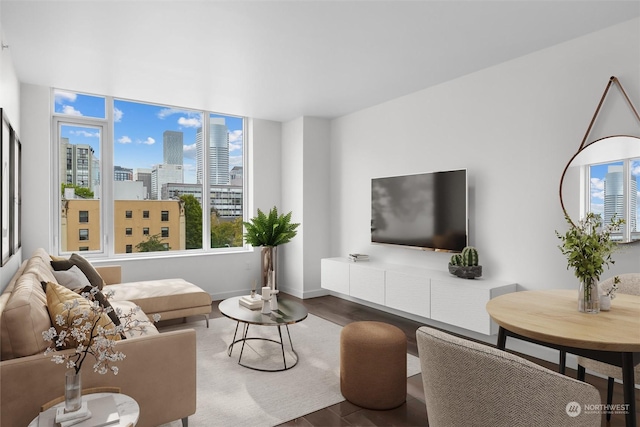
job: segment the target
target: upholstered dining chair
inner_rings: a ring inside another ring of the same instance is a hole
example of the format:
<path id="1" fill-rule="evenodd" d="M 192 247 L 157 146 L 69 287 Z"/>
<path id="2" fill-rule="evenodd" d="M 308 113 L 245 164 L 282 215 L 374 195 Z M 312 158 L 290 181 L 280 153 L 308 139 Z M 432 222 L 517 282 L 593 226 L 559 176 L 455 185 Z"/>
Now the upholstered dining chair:
<path id="1" fill-rule="evenodd" d="M 622 379 L 622 369 L 619 367 L 590 359 L 581 356 L 577 356 L 578 370 L 577 378 L 583 382 L 585 378 L 586 369 L 604 375 L 608 376 L 607 397 L 607 406 L 612 403 L 614 379 Z M 616 276 L 621 280 L 619 281 L 617 293 L 623 294 L 640 295 L 640 273 L 629 273 Z M 600 283 L 602 290 L 607 291 L 614 285 L 614 276 Z M 634 370 L 635 381 L 636 385 L 640 380 L 640 365 L 637 365 Z M 607 422 L 611 417 L 611 413 L 609 410 L 606 415 Z M 615 303 L 613 303 L 612 310 L 615 310 Z"/>
<path id="2" fill-rule="evenodd" d="M 591 385 L 559 374 L 511 353 L 483 344 L 474 342 L 424 325 L 417 330 L 416 335 L 424 389 L 428 421 L 430 427 L 472 425 L 477 426 L 506 427 L 540 425 L 585 426 L 600 426 L 600 414 L 582 410 L 585 404 L 599 404 L 599 391 Z"/>

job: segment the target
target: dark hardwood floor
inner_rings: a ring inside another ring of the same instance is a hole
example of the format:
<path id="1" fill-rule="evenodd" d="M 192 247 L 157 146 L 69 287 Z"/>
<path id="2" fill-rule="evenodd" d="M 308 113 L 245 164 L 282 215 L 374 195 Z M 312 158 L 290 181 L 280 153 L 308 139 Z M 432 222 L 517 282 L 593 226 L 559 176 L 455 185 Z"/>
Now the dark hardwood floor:
<path id="1" fill-rule="evenodd" d="M 385 411 L 368 410 L 345 401 L 282 424 L 282 426 L 428 426 L 428 422 L 421 376 L 418 374 L 407 379 L 407 400 L 405 404 L 396 409 Z M 335 297 L 329 296 L 301 300 L 285 294 L 280 294 L 282 298 L 291 298 L 304 304 L 310 313 L 343 326 L 354 321 L 371 320 L 380 321 L 395 325 L 407 334 L 408 353 L 418 357 L 415 331 L 423 324 Z M 587 374 L 586 381 L 593 385 L 600 391 L 602 403 L 606 402 L 607 380 Z M 614 415 L 608 424 L 603 414 L 601 426 L 625 426 L 625 415 Z M 519 355 L 556 372 L 557 365 L 525 355 Z M 623 403 L 622 385 L 616 384 L 614 388 L 613 403 Z M 636 391 L 637 416 L 640 421 L 640 391 Z M 219 302 L 215 301 L 211 318 L 222 316 L 217 307 Z M 567 375 L 576 378 L 576 370 L 567 368 Z"/>

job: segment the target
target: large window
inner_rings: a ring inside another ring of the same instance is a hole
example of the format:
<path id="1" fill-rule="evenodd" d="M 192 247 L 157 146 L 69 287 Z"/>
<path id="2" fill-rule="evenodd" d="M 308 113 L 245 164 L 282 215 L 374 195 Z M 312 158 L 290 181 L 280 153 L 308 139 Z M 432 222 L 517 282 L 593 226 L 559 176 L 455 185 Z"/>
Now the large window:
<path id="1" fill-rule="evenodd" d="M 89 236 L 82 244 L 90 251 L 98 253 L 119 254 L 141 252 L 202 250 L 206 248 L 230 248 L 243 246 L 242 231 L 246 190 L 244 183 L 245 122 L 243 118 L 200 111 L 55 90 L 54 110 L 55 136 L 61 205 L 57 239 L 60 253 L 79 251 L 78 238 L 81 221 Z M 91 218 L 88 230 L 85 218 Z"/>
<path id="2" fill-rule="evenodd" d="M 584 187 L 588 188 L 588 211 L 600 214 L 605 224 L 609 223 L 613 217 L 625 219 L 625 223 L 619 233 L 612 235 L 613 240 L 635 241 L 640 239 L 640 206 L 638 202 L 638 178 L 640 174 L 640 157 L 604 163 L 587 165 L 585 174 L 588 184 Z"/>

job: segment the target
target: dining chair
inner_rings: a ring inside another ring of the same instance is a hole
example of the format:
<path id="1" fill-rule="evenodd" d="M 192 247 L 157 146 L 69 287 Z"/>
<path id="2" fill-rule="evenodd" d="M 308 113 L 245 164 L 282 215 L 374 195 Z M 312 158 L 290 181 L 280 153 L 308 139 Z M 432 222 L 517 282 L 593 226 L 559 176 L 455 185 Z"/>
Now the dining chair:
<path id="1" fill-rule="evenodd" d="M 619 367 L 580 356 L 577 356 L 578 370 L 577 379 L 583 381 L 585 380 L 585 374 L 587 369 L 608 377 L 607 394 L 607 408 L 611 408 L 615 378 L 616 379 L 622 380 L 622 369 Z M 620 279 L 617 292 L 623 294 L 640 295 L 640 273 L 629 273 L 616 276 Z M 614 276 L 602 282 L 600 287 L 604 290 L 610 290 L 614 283 Z M 634 374 L 637 384 L 640 379 L 640 365 L 637 365 L 634 370 Z M 607 421 L 610 421 L 612 411 L 608 410 L 606 416 Z M 612 303 L 611 310 L 615 310 L 615 303 Z"/>
<path id="2" fill-rule="evenodd" d="M 416 331 L 416 336 L 421 367 L 429 427 L 473 425 L 480 427 L 506 427 L 540 425 L 585 426 L 600 426 L 600 415 L 594 411 L 582 411 L 583 404 L 597 404 L 600 400 L 599 392 L 594 386 L 559 374 L 518 356 L 488 345 L 468 340 L 424 325 Z"/>
<path id="3" fill-rule="evenodd" d="M 82 395 L 97 393 L 120 393 L 121 391 L 120 387 L 106 386 L 100 387 L 95 387 L 84 389 L 82 391 Z M 41 412 L 45 411 L 59 403 L 64 402 L 65 398 L 64 396 L 60 396 L 46 403 L 41 406 Z"/>

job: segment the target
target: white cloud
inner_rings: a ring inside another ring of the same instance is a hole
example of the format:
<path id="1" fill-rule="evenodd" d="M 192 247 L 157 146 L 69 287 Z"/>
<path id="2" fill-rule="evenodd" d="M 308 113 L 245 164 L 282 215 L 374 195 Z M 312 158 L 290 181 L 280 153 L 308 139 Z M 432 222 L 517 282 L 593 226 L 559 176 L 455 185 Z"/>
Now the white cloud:
<path id="1" fill-rule="evenodd" d="M 236 131 L 229 132 L 229 148 L 230 152 L 236 151 L 242 149 L 243 137 L 243 131 L 241 130 L 234 130 Z"/>
<path id="2" fill-rule="evenodd" d="M 183 145 L 183 153 L 185 158 L 194 159 L 196 159 L 196 143 L 188 145 Z"/>
<path id="3" fill-rule="evenodd" d="M 196 117 L 197 116 L 187 117 L 180 117 L 178 120 L 178 124 L 181 126 L 186 127 L 197 128 L 201 126 L 201 121 L 199 115 Z"/>
<path id="4" fill-rule="evenodd" d="M 65 102 L 74 102 L 77 98 L 77 94 L 71 92 L 59 91 L 55 91 L 54 95 L 55 103 L 61 104 Z"/>
<path id="5" fill-rule="evenodd" d="M 117 141 L 122 144 L 128 144 L 132 142 L 131 138 L 130 138 L 127 136 L 121 136 Z"/>
<path id="6" fill-rule="evenodd" d="M 243 161 L 242 156 L 229 156 L 229 163 L 231 167 L 238 166 L 243 166 Z"/>
<path id="7" fill-rule="evenodd" d="M 99 138 L 100 134 L 99 132 L 90 132 L 83 130 L 79 130 L 75 131 L 70 131 L 70 134 L 78 136 L 93 138 L 93 137 L 98 138 Z"/>
<path id="8" fill-rule="evenodd" d="M 163 119 L 170 116 L 174 114 L 186 114 L 188 115 L 189 113 L 183 110 L 178 109 L 174 108 L 164 108 L 159 111 L 157 115 L 158 118 Z"/>
<path id="9" fill-rule="evenodd" d="M 73 106 L 68 105 L 64 105 L 62 111 L 64 114 L 76 116 L 83 116 L 83 115 L 80 111 L 75 109 Z"/>
<path id="10" fill-rule="evenodd" d="M 114 107 L 114 113 L 113 111 L 114 118 L 114 122 L 120 122 L 122 118 L 124 113 L 120 110 L 119 109 Z"/>
<path id="11" fill-rule="evenodd" d="M 139 141 L 137 142 L 143 144 L 148 145 L 152 145 L 156 142 L 154 138 L 150 137 L 146 138 L 148 139 L 141 141 Z"/>

